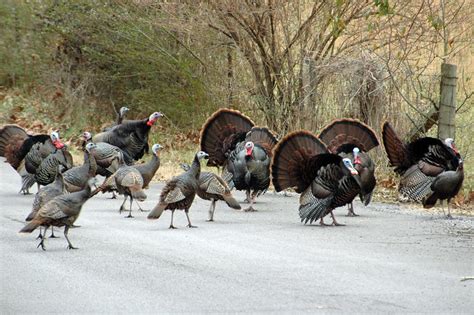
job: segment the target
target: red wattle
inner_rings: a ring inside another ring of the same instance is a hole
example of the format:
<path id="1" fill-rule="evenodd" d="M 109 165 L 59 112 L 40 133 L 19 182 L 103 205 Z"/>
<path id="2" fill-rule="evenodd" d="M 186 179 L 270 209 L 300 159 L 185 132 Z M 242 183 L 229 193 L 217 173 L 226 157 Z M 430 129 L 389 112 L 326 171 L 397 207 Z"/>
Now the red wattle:
<path id="1" fill-rule="evenodd" d="M 150 127 L 154 125 L 154 121 L 153 120 L 149 120 L 147 123 L 147 126 L 151 126 Z"/>

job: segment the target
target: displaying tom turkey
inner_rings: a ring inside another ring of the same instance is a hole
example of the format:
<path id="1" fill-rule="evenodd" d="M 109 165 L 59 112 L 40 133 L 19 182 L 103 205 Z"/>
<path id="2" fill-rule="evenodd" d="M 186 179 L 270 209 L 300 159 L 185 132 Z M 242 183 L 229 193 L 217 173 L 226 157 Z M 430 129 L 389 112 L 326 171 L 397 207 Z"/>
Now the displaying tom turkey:
<path id="1" fill-rule="evenodd" d="M 31 233 L 38 227 L 44 227 L 44 232 L 40 242 L 37 247 L 41 246 L 44 251 L 45 249 L 44 242 L 46 238 L 45 235 L 46 231 L 49 226 L 64 227 L 64 235 L 68 243 L 68 249 L 76 249 L 69 240 L 68 235 L 69 228 L 71 227 L 78 217 L 84 204 L 91 196 L 91 189 L 93 184 L 94 186 L 95 179 L 90 179 L 84 188 L 80 191 L 68 194 L 64 194 L 56 197 L 49 201 L 40 208 L 32 220 L 19 231 L 21 233 Z"/>
<path id="2" fill-rule="evenodd" d="M 85 148 L 84 157 L 84 161 L 83 165 L 74 167 L 70 169 L 63 173 L 64 182 L 67 192 L 73 192 L 80 191 L 85 185 L 89 179 L 95 177 L 97 169 L 97 165 L 96 161 L 94 157 L 94 152 L 97 146 L 93 143 L 88 143 Z"/>
<path id="3" fill-rule="evenodd" d="M 253 207 L 256 197 L 263 193 L 268 189 L 270 182 L 270 167 L 272 152 L 277 140 L 270 130 L 266 128 L 255 127 L 253 122 L 249 118 L 238 111 L 229 109 L 220 109 L 211 116 L 205 123 L 202 128 L 200 141 L 201 145 L 201 149 L 209 154 L 209 159 L 208 166 L 212 166 L 223 167 L 223 178 L 229 185 L 229 187 L 246 191 L 246 201 L 250 202 L 250 206 L 244 211 L 256 211 Z"/>
<path id="4" fill-rule="evenodd" d="M 16 125 L 5 125 L 0 130 L 0 156 L 5 157 L 7 162 L 15 169 L 22 179 L 22 187 L 19 193 L 29 194 L 29 189 L 36 181 L 35 177 L 36 169 L 40 166 L 41 162 L 51 154 L 63 148 L 64 144 L 60 140 L 58 132 L 53 132 L 49 135 L 42 134 L 38 135 L 30 135 L 22 128 Z M 64 155 L 68 167 L 72 167 L 72 156 L 66 151 Z M 54 171 L 52 175 L 56 175 Z M 51 181 L 55 179 L 53 176 Z"/>
<path id="5" fill-rule="evenodd" d="M 191 223 L 188 213 L 196 194 L 198 187 L 198 183 L 201 171 L 200 161 L 203 159 L 207 159 L 210 157 L 206 152 L 198 151 L 195 156 L 191 167 L 185 172 L 175 177 L 168 181 L 162 190 L 159 202 L 148 215 L 148 219 L 159 219 L 164 210 L 171 210 L 171 222 L 169 228 L 173 229 L 177 228 L 173 225 L 174 211 L 177 210 L 184 210 L 188 221 L 188 227 L 191 228 L 197 227 Z"/>
<path id="6" fill-rule="evenodd" d="M 375 164 L 367 153 L 380 144 L 375 133 L 369 126 L 357 120 L 345 118 L 333 121 L 321 131 L 318 137 L 324 142 L 331 153 L 338 154 L 342 157 L 351 159 L 355 169 L 358 171 L 360 179 L 360 192 L 359 197 L 366 207 L 370 203 L 373 191 L 376 185 L 375 170 Z M 357 216 L 353 209 L 353 203 L 351 202 L 348 208 L 348 216 Z"/>
<path id="7" fill-rule="evenodd" d="M 449 202 L 451 198 L 457 195 L 461 188 L 464 178 L 463 162 L 459 153 L 454 143 L 453 139 L 449 138 L 443 141 L 432 137 L 426 137 L 418 139 L 409 143 L 404 143 L 397 135 L 395 131 L 389 123 L 385 121 L 382 133 L 384 146 L 391 166 L 395 167 L 394 171 L 401 176 L 399 187 L 399 192 L 413 201 L 421 202 L 425 208 L 430 208 L 434 206 L 437 200 L 441 200 L 441 205 L 444 213 L 443 200 L 447 200 L 448 208 L 448 213 L 447 217 L 451 218 Z"/>
<path id="8" fill-rule="evenodd" d="M 202 199 L 212 201 L 208 213 L 208 221 L 210 222 L 214 221 L 214 215 L 216 203 L 217 201 L 221 200 L 226 202 L 228 206 L 234 209 L 240 210 L 241 206 L 233 196 L 230 189 L 225 181 L 218 175 L 211 172 L 201 172 L 199 177 L 197 190 L 196 192 L 198 196 Z M 183 163 L 182 162 L 181 167 L 186 171 L 190 169 L 190 165 Z"/>
<path id="9" fill-rule="evenodd" d="M 114 126 L 119 125 L 122 123 L 125 117 L 129 110 L 129 108 L 127 107 L 121 107 L 119 111 L 117 114 L 116 121 L 111 125 L 102 129 L 102 132 L 108 131 L 114 127 Z"/>
<path id="10" fill-rule="evenodd" d="M 334 225 L 340 225 L 334 217 L 333 210 L 338 207 L 343 206 L 351 202 L 360 193 L 360 182 L 358 173 L 349 158 L 344 158 L 337 154 L 330 153 L 324 143 L 309 131 L 297 131 L 289 134 L 278 143 L 274 150 L 274 155 L 272 165 L 272 182 L 277 192 L 292 187 L 300 196 L 299 214 L 302 222 L 310 224 L 314 221 L 320 219 L 320 225 L 326 225 L 323 220 L 327 214 L 331 214 Z"/>
<path id="11" fill-rule="evenodd" d="M 59 169 L 55 181 L 52 183 L 43 187 L 36 193 L 31 212 L 29 214 L 24 221 L 30 222 L 34 218 L 41 207 L 54 198 L 63 194 L 66 192 L 62 174 Z M 54 234 L 53 227 L 51 227 L 51 233 L 50 238 L 57 238 Z M 41 227 L 40 232 L 38 238 L 42 238 Z"/>
<path id="12" fill-rule="evenodd" d="M 133 159 L 138 160 L 142 158 L 145 153 L 148 153 L 149 148 L 148 145 L 148 135 L 151 128 L 159 118 L 163 116 L 160 112 L 155 112 L 145 119 L 141 120 L 130 120 L 116 126 L 105 132 L 99 133 L 92 138 L 93 143 L 105 142 L 115 146 L 121 149 Z"/>
<path id="13" fill-rule="evenodd" d="M 119 213 L 126 210 L 124 206 L 126 201 L 129 196 L 130 198 L 130 207 L 128 216 L 125 218 L 134 218 L 131 214 L 132 210 L 132 204 L 134 199 L 141 201 L 145 201 L 147 197 L 142 189 L 144 181 L 139 171 L 135 167 L 131 166 L 125 164 L 121 157 L 119 167 L 115 173 L 107 179 L 105 181 L 99 188 L 98 190 L 104 191 L 105 190 L 117 190 L 121 194 L 125 196 L 124 200 L 119 210 Z"/>

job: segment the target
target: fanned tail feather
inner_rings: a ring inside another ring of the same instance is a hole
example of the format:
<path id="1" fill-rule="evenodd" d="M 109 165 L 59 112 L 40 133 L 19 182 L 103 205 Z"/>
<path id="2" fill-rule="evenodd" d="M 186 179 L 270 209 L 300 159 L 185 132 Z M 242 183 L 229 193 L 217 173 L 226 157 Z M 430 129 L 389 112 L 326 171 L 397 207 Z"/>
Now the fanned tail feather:
<path id="1" fill-rule="evenodd" d="M 225 154 L 228 150 L 231 150 L 239 142 L 245 139 L 246 134 L 254 125 L 252 120 L 237 110 L 227 109 L 223 108 L 215 112 L 203 125 L 200 138 L 201 150 L 209 154 L 208 166 L 222 166 L 227 158 Z"/>
<path id="2" fill-rule="evenodd" d="M 297 131 L 287 135 L 275 146 L 273 159 L 271 167 L 272 179 L 276 191 L 280 191 L 287 188 L 296 187 L 296 192 L 302 192 L 314 178 L 316 170 L 312 169 L 310 162 L 311 158 L 322 153 L 327 153 L 326 146 L 318 138 L 308 131 Z"/>
<path id="3" fill-rule="evenodd" d="M 253 127 L 246 135 L 245 141 L 251 141 L 255 144 L 259 145 L 264 148 L 267 153 L 271 158 L 272 154 L 272 151 L 278 141 L 276 137 L 268 128 L 264 127 Z"/>
<path id="4" fill-rule="evenodd" d="M 394 130 L 388 122 L 384 122 L 382 129 L 382 135 L 384 147 L 391 165 L 395 167 L 395 172 L 401 174 L 410 167 L 409 154 L 405 145 L 399 138 Z"/>
<path id="5" fill-rule="evenodd" d="M 19 142 L 20 146 L 24 139 L 28 137 L 28 135 L 25 130 L 17 125 L 6 125 L 0 129 L 0 156 L 6 157 L 6 150 L 9 145 L 14 145 Z"/>
<path id="6" fill-rule="evenodd" d="M 345 152 L 351 152 L 354 147 L 357 147 L 361 150 L 367 152 L 380 144 L 373 129 L 358 120 L 345 118 L 347 119 L 344 119 L 335 120 L 322 130 L 318 137 L 326 144 L 330 152 L 336 153 Z"/>

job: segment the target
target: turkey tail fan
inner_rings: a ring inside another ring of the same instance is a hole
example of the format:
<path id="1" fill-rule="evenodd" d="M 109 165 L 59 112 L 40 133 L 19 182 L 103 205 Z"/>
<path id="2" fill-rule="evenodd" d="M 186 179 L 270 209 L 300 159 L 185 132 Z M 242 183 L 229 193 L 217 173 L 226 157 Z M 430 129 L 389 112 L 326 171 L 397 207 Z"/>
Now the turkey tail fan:
<path id="1" fill-rule="evenodd" d="M 16 142 L 24 142 L 21 140 L 23 140 L 28 137 L 28 135 L 25 130 L 17 125 L 6 125 L 0 129 L 0 156 L 5 157 L 7 147 L 9 144 L 13 144 Z"/>
<path id="2" fill-rule="evenodd" d="M 326 144 L 330 152 L 335 153 L 345 152 L 347 153 L 352 152 L 353 147 L 357 147 L 362 151 L 367 152 L 380 144 L 374 131 L 374 130 L 365 124 L 355 119 L 339 119 L 341 120 L 336 120 L 331 123 L 322 130 L 318 137 Z"/>
<path id="3" fill-rule="evenodd" d="M 311 161 L 313 157 L 319 154 L 328 152 L 326 146 L 314 135 L 310 132 L 306 131 L 296 131 L 285 136 L 276 146 L 273 153 L 273 159 L 271 168 L 273 184 L 277 192 L 290 187 L 296 187 L 296 191 L 300 193 L 306 189 L 316 175 L 317 169 L 311 168 Z"/>
<path id="4" fill-rule="evenodd" d="M 244 140 L 247 132 L 250 131 L 254 124 L 251 119 L 236 110 L 228 109 L 223 108 L 217 111 L 205 122 L 202 128 L 200 138 L 201 150 L 209 154 L 208 166 L 222 166 L 226 159 L 226 152 L 233 149 L 237 143 Z"/>
<path id="5" fill-rule="evenodd" d="M 395 131 L 392 127 L 389 122 L 386 121 L 382 127 L 382 136 L 384 147 L 391 165 L 395 167 L 395 172 L 400 174 L 410 167 L 409 153 L 404 143 L 400 139 L 397 135 Z"/>
<path id="6" fill-rule="evenodd" d="M 251 141 L 256 144 L 264 148 L 268 155 L 271 156 L 272 154 L 272 150 L 278 141 L 276 137 L 268 128 L 264 127 L 253 127 L 246 135 L 245 141 Z"/>

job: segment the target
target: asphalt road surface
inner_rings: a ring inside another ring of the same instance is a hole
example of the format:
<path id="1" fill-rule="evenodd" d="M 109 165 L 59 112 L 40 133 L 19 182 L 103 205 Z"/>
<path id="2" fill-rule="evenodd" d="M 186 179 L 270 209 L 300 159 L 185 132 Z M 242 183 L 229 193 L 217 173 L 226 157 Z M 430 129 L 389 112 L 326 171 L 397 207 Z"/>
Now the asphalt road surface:
<path id="1" fill-rule="evenodd" d="M 184 212 L 176 212 L 175 219 L 176 230 L 168 230 L 170 212 L 166 212 L 158 221 L 146 220 L 146 213 L 134 212 L 135 218 L 127 219 L 117 211 L 122 199 L 108 200 L 109 195 L 98 195 L 86 203 L 77 222 L 82 227 L 70 230 L 69 237 L 78 250 L 68 250 L 62 230 L 57 233 L 61 238 L 46 240 L 46 251 L 37 248 L 37 230 L 30 234 L 19 234 L 34 197 L 19 195 L 20 178 L 2 159 L 0 163 L 0 313 L 138 313 L 157 312 L 178 313 L 239 312 L 244 313 L 361 312 L 377 313 L 381 312 L 470 313 L 474 312 L 474 281 L 462 279 L 474 276 L 474 220 L 468 217 L 458 217 L 453 220 L 445 220 L 440 213 L 427 215 L 415 207 L 374 203 L 367 208 L 356 202 L 356 211 L 362 216 L 354 218 L 345 217 L 345 208 L 335 211 L 339 221 L 348 225 L 339 227 L 306 226 L 300 223 L 297 212 L 298 196 L 287 197 L 269 192 L 258 200 L 256 213 L 246 213 L 230 209 L 224 203 L 218 202 L 214 222 L 206 222 L 208 202 L 196 199 L 190 211 L 191 219 L 198 229 L 187 228 Z M 143 207 L 151 209 L 157 201 L 162 184 L 152 184 Z M 235 195 L 240 202 L 245 198 L 241 192 Z"/>

